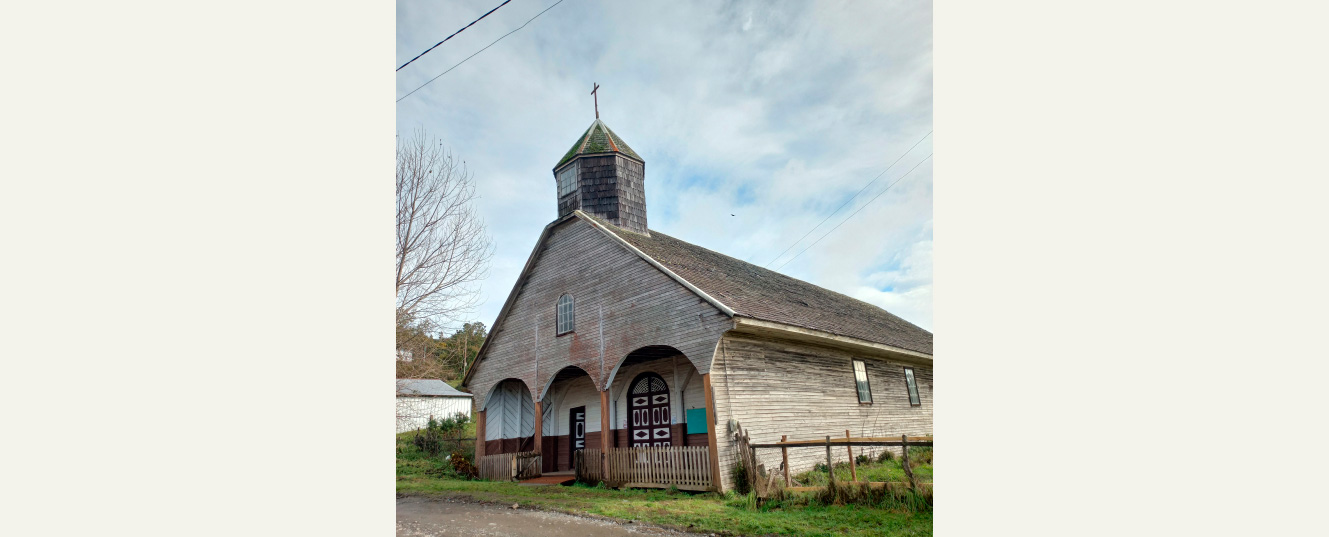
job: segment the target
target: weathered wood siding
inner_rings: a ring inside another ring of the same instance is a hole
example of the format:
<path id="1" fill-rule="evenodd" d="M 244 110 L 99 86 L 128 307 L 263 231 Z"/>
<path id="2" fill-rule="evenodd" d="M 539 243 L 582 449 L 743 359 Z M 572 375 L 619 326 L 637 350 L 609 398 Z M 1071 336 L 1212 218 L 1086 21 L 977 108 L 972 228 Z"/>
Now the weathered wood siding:
<path id="1" fill-rule="evenodd" d="M 735 461 L 728 421 L 736 418 L 755 443 L 774 443 L 784 435 L 794 440 L 844 436 L 846 428 L 855 436 L 931 435 L 933 430 L 933 377 L 931 368 L 913 365 L 921 406 L 910 406 L 902 364 L 801 343 L 764 339 L 746 335 L 727 334 L 717 349 L 712 374 L 717 410 L 717 439 L 722 480 L 726 489 L 734 487 L 730 470 Z M 796 448 L 788 451 L 792 472 L 799 472 L 825 461 L 825 448 Z M 871 405 L 859 403 L 852 364 L 854 358 L 865 360 L 873 401 Z M 770 472 L 780 467 L 782 457 L 779 449 L 760 449 L 757 456 Z M 835 461 L 847 460 L 846 450 L 841 446 L 831 450 Z"/>
<path id="2" fill-rule="evenodd" d="M 588 372 L 595 387 L 605 386 L 606 377 L 632 350 L 651 345 L 668 345 L 682 352 L 699 372 L 709 371 L 716 342 L 733 324 L 727 316 L 577 216 L 554 227 L 538 252 L 526 280 L 517 282 L 516 296 L 505 318 L 495 324 L 484 358 L 476 367 L 468 386 L 475 397 L 475 407 L 482 410 L 491 388 L 506 377 L 524 381 L 537 399 L 556 372 L 571 364 Z M 575 332 L 555 337 L 556 301 L 564 292 L 574 296 Z M 599 405 L 588 404 L 588 411 Z"/>

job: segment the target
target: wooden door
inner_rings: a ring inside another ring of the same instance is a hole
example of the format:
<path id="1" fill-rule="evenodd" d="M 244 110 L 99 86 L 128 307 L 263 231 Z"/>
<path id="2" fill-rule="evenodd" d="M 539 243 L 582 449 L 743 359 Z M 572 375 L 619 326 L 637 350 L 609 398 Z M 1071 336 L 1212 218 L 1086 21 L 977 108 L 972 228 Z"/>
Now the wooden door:
<path id="1" fill-rule="evenodd" d="M 569 423 L 569 452 L 568 456 L 569 468 L 575 468 L 574 453 L 585 448 L 585 406 L 570 408 Z"/>
<path id="2" fill-rule="evenodd" d="M 630 446 L 672 446 L 672 419 L 669 389 L 663 378 L 653 373 L 643 373 L 635 378 L 630 391 L 629 408 L 629 428 Z"/>

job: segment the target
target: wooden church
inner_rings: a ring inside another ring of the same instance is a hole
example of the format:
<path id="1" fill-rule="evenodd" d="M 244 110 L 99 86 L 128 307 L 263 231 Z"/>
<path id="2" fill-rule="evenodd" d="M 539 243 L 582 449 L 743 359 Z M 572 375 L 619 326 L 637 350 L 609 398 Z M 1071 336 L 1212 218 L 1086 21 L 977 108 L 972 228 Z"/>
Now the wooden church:
<path id="1" fill-rule="evenodd" d="M 476 458 L 501 453 L 536 452 L 545 474 L 571 470 L 576 450 L 595 449 L 602 453 L 630 446 L 704 446 L 711 489 L 732 489 L 732 428 L 739 424 L 753 442 L 840 437 L 849 429 L 856 436 L 932 435 L 933 412 L 932 334 L 878 307 L 648 229 L 644 159 L 597 118 L 553 167 L 558 217 L 545 227 L 463 383 L 474 395 L 477 423 Z M 789 466 L 797 472 L 825 459 L 824 450 L 789 450 Z M 768 469 L 781 466 L 779 450 L 759 454 Z"/>

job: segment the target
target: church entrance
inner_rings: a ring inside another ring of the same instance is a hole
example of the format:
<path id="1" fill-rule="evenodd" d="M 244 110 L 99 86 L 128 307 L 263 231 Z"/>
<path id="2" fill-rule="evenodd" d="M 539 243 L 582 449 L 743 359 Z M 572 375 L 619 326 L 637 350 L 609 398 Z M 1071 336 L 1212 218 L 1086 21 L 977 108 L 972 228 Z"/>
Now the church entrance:
<path id="1" fill-rule="evenodd" d="M 654 373 L 642 373 L 635 378 L 631 384 L 629 404 L 629 430 L 630 446 L 672 446 L 672 438 L 670 396 L 668 387 L 663 378 Z"/>
<path id="2" fill-rule="evenodd" d="M 580 406 L 570 409 L 569 417 L 569 441 L 568 462 L 569 468 L 574 468 L 575 464 L 574 460 L 575 452 L 585 448 L 585 418 L 586 410 L 584 406 Z"/>

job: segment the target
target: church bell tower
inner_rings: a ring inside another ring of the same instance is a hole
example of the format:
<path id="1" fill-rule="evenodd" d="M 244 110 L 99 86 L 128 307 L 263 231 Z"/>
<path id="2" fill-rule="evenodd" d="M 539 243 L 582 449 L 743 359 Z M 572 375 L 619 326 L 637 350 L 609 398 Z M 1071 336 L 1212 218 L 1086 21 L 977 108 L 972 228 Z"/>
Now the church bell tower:
<path id="1" fill-rule="evenodd" d="M 599 119 L 597 105 L 597 118 L 553 168 L 553 173 L 556 180 L 558 214 L 560 218 L 578 210 L 594 215 L 623 229 L 648 235 L 646 203 L 644 188 L 644 160 Z"/>

